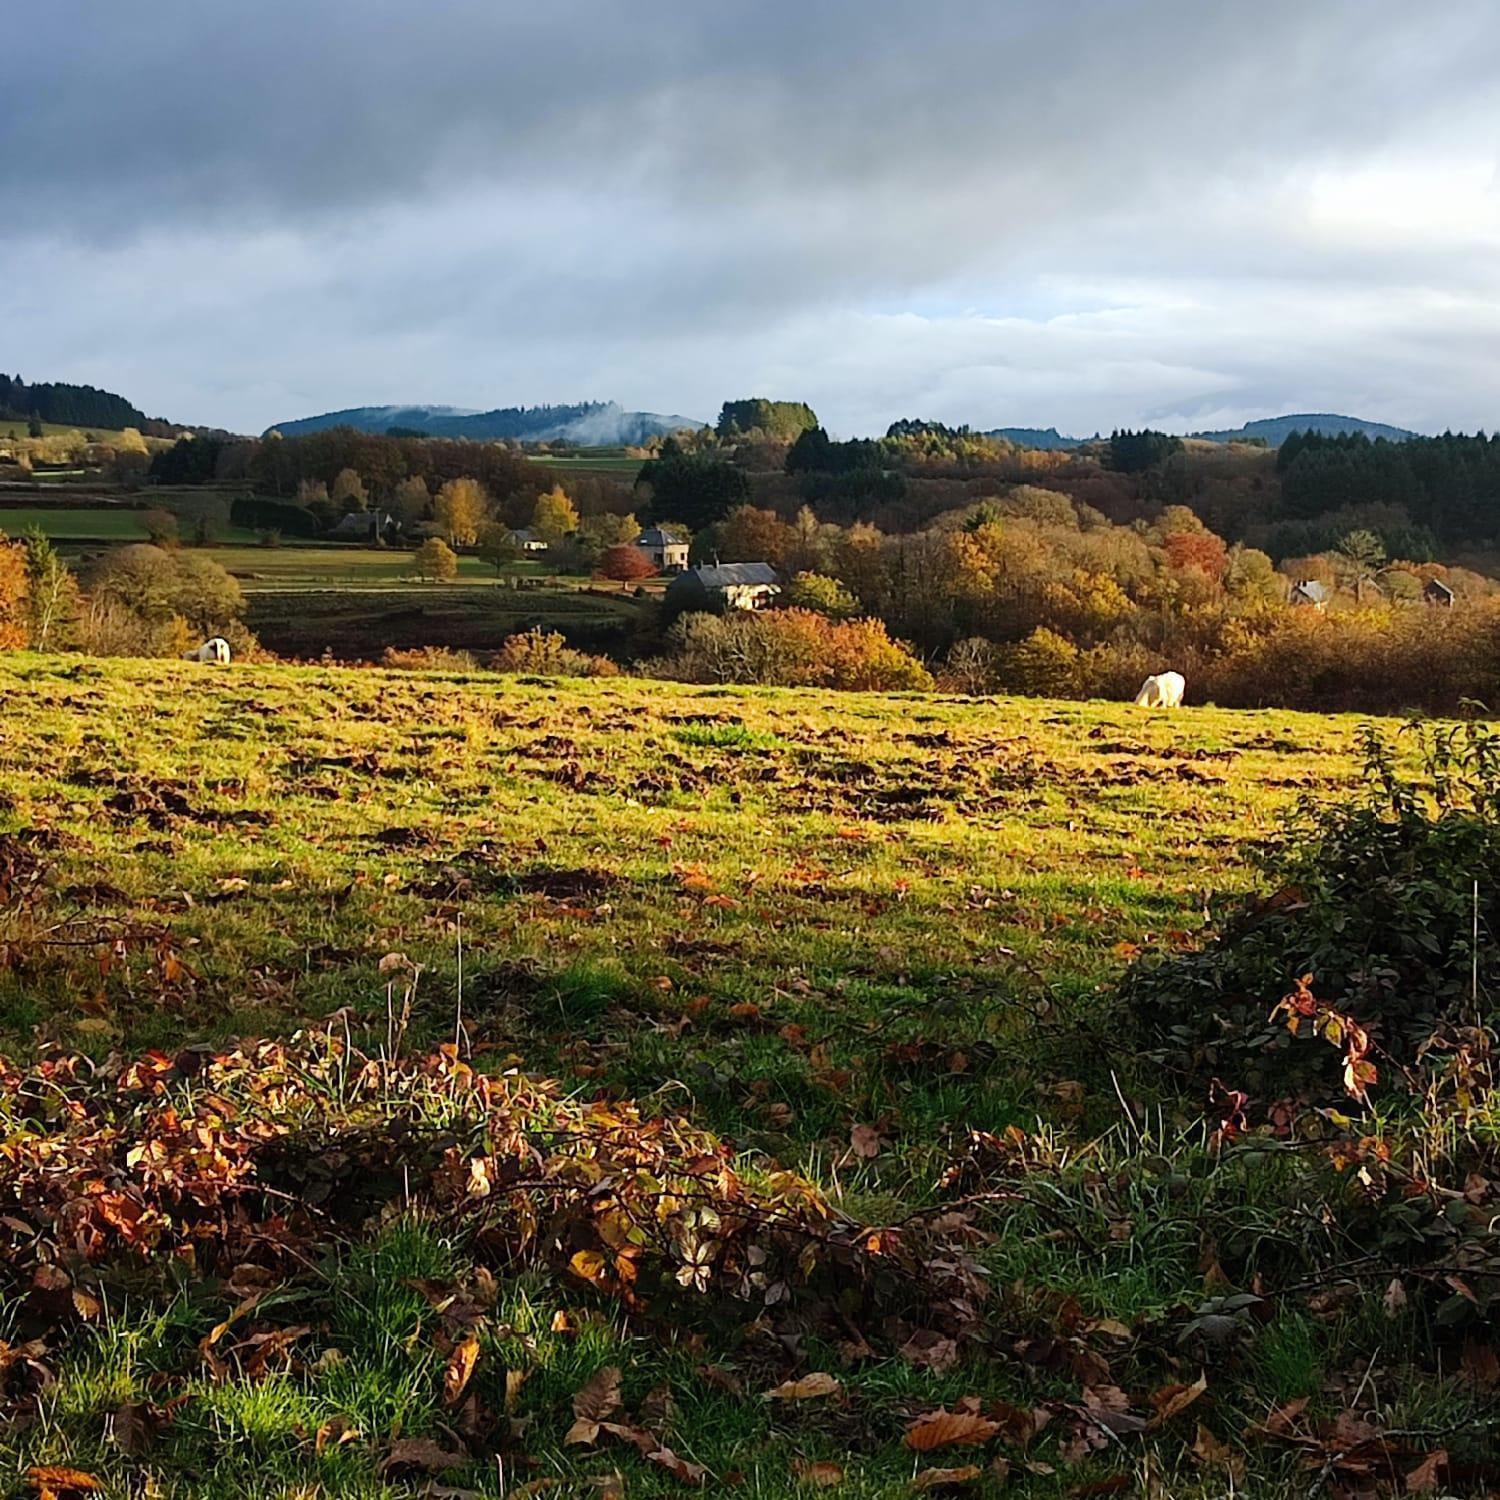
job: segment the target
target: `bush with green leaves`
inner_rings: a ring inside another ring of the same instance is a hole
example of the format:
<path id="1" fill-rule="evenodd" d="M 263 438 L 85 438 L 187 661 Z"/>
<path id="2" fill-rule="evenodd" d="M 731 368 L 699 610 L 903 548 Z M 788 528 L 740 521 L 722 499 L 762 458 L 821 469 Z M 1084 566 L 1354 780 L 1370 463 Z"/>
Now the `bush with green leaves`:
<path id="1" fill-rule="evenodd" d="M 1205 1085 L 1215 1079 L 1264 1101 L 1292 1095 L 1333 1098 L 1342 1095 L 1338 1051 L 1293 1033 L 1272 1011 L 1304 975 L 1316 999 L 1368 1030 L 1385 1085 L 1421 1091 L 1456 1049 L 1494 1019 L 1500 956 L 1500 730 L 1475 721 L 1437 728 L 1410 726 L 1420 769 L 1414 774 L 1392 744 L 1368 727 L 1363 732 L 1366 767 L 1358 795 L 1330 806 L 1304 805 L 1273 844 L 1256 855 L 1273 886 L 1269 895 L 1221 906 L 1207 944 L 1198 952 L 1137 966 L 1124 984 L 1126 1002 L 1164 1065 Z"/>

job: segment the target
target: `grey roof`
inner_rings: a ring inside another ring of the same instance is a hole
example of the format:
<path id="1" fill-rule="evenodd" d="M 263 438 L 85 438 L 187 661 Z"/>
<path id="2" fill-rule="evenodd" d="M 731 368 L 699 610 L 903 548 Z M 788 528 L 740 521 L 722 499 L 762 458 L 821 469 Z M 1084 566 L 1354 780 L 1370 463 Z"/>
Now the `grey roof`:
<path id="1" fill-rule="evenodd" d="M 777 572 L 768 564 L 763 562 L 745 562 L 696 567 L 687 571 L 682 577 L 695 580 L 706 589 L 728 588 L 733 586 L 778 584 Z"/>
<path id="2" fill-rule="evenodd" d="M 333 528 L 332 535 L 344 534 L 368 536 L 378 529 L 382 530 L 393 523 L 391 517 L 383 512 L 357 511 L 343 516 Z"/>
<path id="3" fill-rule="evenodd" d="M 669 545 L 681 545 L 684 541 L 680 537 L 659 527 L 652 527 L 644 530 L 636 537 L 634 545 L 639 546 L 659 547 Z"/>
<path id="4" fill-rule="evenodd" d="M 1450 599 L 1454 597 L 1454 591 L 1449 585 L 1438 579 L 1434 578 L 1427 581 L 1424 591 L 1429 592 L 1436 590 Z"/>
<path id="5" fill-rule="evenodd" d="M 1329 588 L 1319 580 L 1303 580 L 1294 584 L 1291 592 L 1294 596 L 1298 595 L 1314 603 L 1324 603 L 1331 597 Z"/>

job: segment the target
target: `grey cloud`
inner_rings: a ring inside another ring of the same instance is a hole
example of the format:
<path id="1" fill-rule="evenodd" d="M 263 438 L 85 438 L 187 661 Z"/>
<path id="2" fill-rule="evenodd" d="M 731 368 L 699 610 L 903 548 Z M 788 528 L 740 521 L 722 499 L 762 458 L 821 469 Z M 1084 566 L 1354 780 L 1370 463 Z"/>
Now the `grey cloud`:
<path id="1" fill-rule="evenodd" d="M 1361 228 L 1347 202 L 1328 212 L 1320 185 L 1396 168 L 1398 188 L 1495 155 L 1500 24 L 1488 0 L 1418 10 L 1394 0 L 1193 0 L 801 0 L 640 0 L 628 7 L 597 0 L 260 1 L 256 6 L 149 0 L 116 6 L 53 0 L 11 33 L 0 105 L 0 193 L 26 207 L 0 234 L 0 361 L 35 376 L 112 382 L 155 410 L 252 429 L 307 408 L 423 398 L 472 405 L 592 396 L 710 416 L 722 397 L 754 388 L 810 397 L 845 431 L 876 427 L 901 414 L 1087 426 L 1212 410 L 1379 404 L 1366 415 L 1475 425 L 1498 395 L 1495 360 L 1470 335 L 1497 301 L 1500 223 L 1494 179 L 1424 214 L 1410 233 Z"/>

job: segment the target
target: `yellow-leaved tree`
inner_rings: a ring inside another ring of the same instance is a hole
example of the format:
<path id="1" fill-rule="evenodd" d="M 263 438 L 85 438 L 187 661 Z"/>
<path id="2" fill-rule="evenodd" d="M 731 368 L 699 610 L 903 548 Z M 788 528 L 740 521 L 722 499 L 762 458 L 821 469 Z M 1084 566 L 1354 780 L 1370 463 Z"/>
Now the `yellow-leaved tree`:
<path id="1" fill-rule="evenodd" d="M 474 478 L 462 477 L 448 481 L 442 486 L 433 502 L 434 518 L 452 546 L 471 546 L 476 541 L 480 527 L 488 517 L 489 499 L 484 487 Z"/>
<path id="2" fill-rule="evenodd" d="M 539 495 L 535 503 L 530 528 L 534 536 L 554 546 L 579 528 L 579 515 L 572 501 L 560 486 L 554 486 L 551 490 Z"/>

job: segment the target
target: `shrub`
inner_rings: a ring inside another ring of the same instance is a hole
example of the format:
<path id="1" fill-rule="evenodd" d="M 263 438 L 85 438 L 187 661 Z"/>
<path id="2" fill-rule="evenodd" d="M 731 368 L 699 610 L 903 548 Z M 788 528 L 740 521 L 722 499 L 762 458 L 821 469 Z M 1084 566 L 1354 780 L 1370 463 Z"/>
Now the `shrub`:
<path id="1" fill-rule="evenodd" d="M 22 544 L 9 542 L 0 534 L 0 649 L 16 649 L 26 645 L 28 636 L 26 617 L 28 590 L 28 575 L 26 554 Z"/>
<path id="2" fill-rule="evenodd" d="M 385 649 L 380 664 L 387 669 L 410 671 L 475 672 L 479 665 L 470 652 L 432 645 L 402 650 L 391 645 Z"/>
<path id="3" fill-rule="evenodd" d="M 903 644 L 891 640 L 883 623 L 877 620 L 834 621 L 808 610 L 788 609 L 763 613 L 733 612 L 723 616 L 696 613 L 680 617 L 667 637 L 673 654 L 657 666 L 662 674 L 690 681 L 747 683 L 788 686 L 822 686 L 851 690 L 894 691 L 931 689 L 933 677 Z"/>
<path id="4" fill-rule="evenodd" d="M 419 578 L 440 581 L 454 578 L 458 571 L 458 559 L 456 553 L 439 537 L 431 537 L 416 549 L 413 560 L 414 569 Z"/>
<path id="5" fill-rule="evenodd" d="M 90 589 L 95 600 L 123 607 L 149 624 L 158 624 L 179 616 L 193 629 L 204 634 L 222 634 L 242 613 L 245 599 L 237 582 L 217 563 L 202 554 L 168 552 L 148 544 L 133 544 L 110 550 L 93 570 Z"/>
<path id="6" fill-rule="evenodd" d="M 1500 737 L 1486 724 L 1417 733 L 1424 769 L 1419 779 L 1401 772 L 1392 746 L 1367 728 L 1365 777 L 1359 795 L 1329 807 L 1304 806 L 1260 859 L 1273 891 L 1250 901 L 1221 904 L 1217 926 L 1201 952 L 1136 968 L 1125 986 L 1125 998 L 1162 1062 L 1206 1085 L 1216 1077 L 1264 1098 L 1305 1091 L 1319 1099 L 1343 1094 L 1339 1048 L 1305 1043 L 1307 1024 L 1292 1031 L 1272 1011 L 1291 990 L 1316 1030 L 1322 1008 L 1367 1031 L 1379 1066 L 1389 1080 L 1417 1086 L 1450 1053 L 1467 1027 L 1492 1019 L 1500 964 Z"/>
<path id="7" fill-rule="evenodd" d="M 535 629 L 508 637 L 489 664 L 497 671 L 559 676 L 613 676 L 619 673 L 619 667 L 607 658 L 578 651 L 569 647 L 563 634 Z"/>

